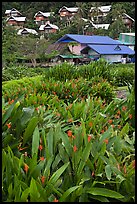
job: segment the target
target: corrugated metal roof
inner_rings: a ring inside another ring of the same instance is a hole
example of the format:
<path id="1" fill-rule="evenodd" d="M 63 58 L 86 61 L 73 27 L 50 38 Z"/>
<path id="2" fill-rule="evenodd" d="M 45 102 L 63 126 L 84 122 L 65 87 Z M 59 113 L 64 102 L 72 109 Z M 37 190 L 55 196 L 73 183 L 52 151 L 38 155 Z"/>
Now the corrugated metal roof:
<path id="1" fill-rule="evenodd" d="M 26 20 L 26 17 L 18 17 L 10 16 L 7 20 L 7 21 L 11 19 L 15 20 L 16 21 L 21 22 Z"/>
<path id="2" fill-rule="evenodd" d="M 39 11 L 33 16 L 36 17 L 39 13 L 45 17 L 49 17 L 55 13 L 53 12 L 43 12 Z"/>
<path id="3" fill-rule="evenodd" d="M 23 34 L 22 33 L 22 31 L 27 31 L 29 33 L 38 35 L 38 34 L 34 29 L 24 28 L 22 29 L 21 29 L 16 33 L 19 35 Z"/>
<path id="4" fill-rule="evenodd" d="M 44 25 L 41 25 L 39 28 L 40 31 L 45 31 L 43 30 L 47 28 L 50 29 L 50 28 L 57 29 L 58 31 L 59 27 L 53 24 L 48 23 Z"/>
<path id="5" fill-rule="evenodd" d="M 80 51 L 83 52 L 85 48 L 86 49 L 92 49 L 99 54 L 107 54 L 109 55 L 114 54 L 118 55 L 118 54 L 122 55 L 120 54 L 125 54 L 132 55 L 136 53 L 131 49 L 128 47 L 124 45 L 89 45 L 91 44 L 88 45 Z"/>
<path id="6" fill-rule="evenodd" d="M 85 35 L 69 34 L 67 34 L 65 35 L 56 42 L 63 42 L 65 41 L 66 43 L 66 40 L 75 41 L 82 44 L 92 44 L 90 43 L 95 44 L 113 44 L 111 45 L 116 44 L 120 44 L 122 43 L 118 42 L 107 36 L 101 36 L 95 35 L 91 36 Z"/>
<path id="7" fill-rule="evenodd" d="M 78 11 L 78 7 L 68 7 L 64 6 L 60 9 L 59 10 L 59 14 L 63 8 L 64 9 L 65 9 L 70 12 L 77 12 Z"/>

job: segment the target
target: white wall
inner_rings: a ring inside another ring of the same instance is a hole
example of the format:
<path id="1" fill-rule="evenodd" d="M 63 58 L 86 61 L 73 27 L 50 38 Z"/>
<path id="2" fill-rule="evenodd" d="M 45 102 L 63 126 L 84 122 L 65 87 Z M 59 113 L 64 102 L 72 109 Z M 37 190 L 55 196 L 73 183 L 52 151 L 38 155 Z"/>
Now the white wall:
<path id="1" fill-rule="evenodd" d="M 109 62 L 121 62 L 121 59 L 122 55 L 101 55 L 101 57 L 105 59 Z"/>

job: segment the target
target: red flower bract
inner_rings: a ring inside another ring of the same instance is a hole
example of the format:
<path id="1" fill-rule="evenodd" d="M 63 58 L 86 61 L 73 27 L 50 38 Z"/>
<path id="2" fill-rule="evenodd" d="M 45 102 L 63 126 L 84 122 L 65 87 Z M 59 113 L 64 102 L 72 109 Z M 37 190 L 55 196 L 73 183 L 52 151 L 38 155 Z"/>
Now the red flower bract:
<path id="1" fill-rule="evenodd" d="M 39 149 L 40 151 L 44 148 L 43 147 L 42 145 L 39 145 Z"/>
<path id="2" fill-rule="evenodd" d="M 76 145 L 74 145 L 73 150 L 75 153 L 77 150 L 77 149 Z"/>
<path id="3" fill-rule="evenodd" d="M 68 130 L 67 133 L 70 138 L 72 135 L 72 131 L 70 130 Z"/>

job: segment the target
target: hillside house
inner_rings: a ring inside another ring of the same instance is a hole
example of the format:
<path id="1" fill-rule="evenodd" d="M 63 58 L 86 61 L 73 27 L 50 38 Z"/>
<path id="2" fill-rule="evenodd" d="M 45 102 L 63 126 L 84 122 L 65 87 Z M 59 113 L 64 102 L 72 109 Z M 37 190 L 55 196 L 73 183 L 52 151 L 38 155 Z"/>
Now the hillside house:
<path id="1" fill-rule="evenodd" d="M 6 10 L 5 12 L 5 16 L 8 17 L 13 16 L 17 17 L 21 17 L 22 15 L 17 9 L 13 8 L 9 10 Z"/>
<path id="2" fill-rule="evenodd" d="M 17 17 L 11 16 L 6 20 L 7 24 L 7 25 L 11 25 L 16 27 L 17 28 L 23 28 L 24 25 L 26 20 L 26 17 Z"/>
<path id="3" fill-rule="evenodd" d="M 48 20 L 49 22 L 49 17 L 53 15 L 55 13 L 53 12 L 44 12 L 38 11 L 34 16 L 34 20 L 36 23 L 36 24 L 40 25 L 44 25 Z"/>
<path id="4" fill-rule="evenodd" d="M 35 29 L 24 28 L 19 30 L 18 29 L 17 35 L 21 35 L 25 36 L 30 34 L 37 35 L 38 35 L 37 31 L 33 30 Z"/>
<path id="5" fill-rule="evenodd" d="M 72 19 L 74 15 L 78 12 L 78 7 L 69 7 L 69 8 L 65 6 L 63 6 L 60 10 L 59 8 L 59 12 L 58 12 L 60 16 L 61 21 L 63 19 L 69 20 Z"/>
<path id="6" fill-rule="evenodd" d="M 122 44 L 122 43 L 107 36 L 100 36 L 94 35 L 90 36 L 82 35 L 71 34 L 67 34 L 61 38 L 56 42 L 59 43 L 68 43 L 68 46 L 70 50 L 73 54 L 79 55 L 83 54 L 84 57 L 90 58 L 93 60 L 100 58 L 104 58 L 109 62 L 121 62 L 121 59 L 124 57 L 135 54 L 136 53 L 125 45 Z M 78 44 L 73 44 L 75 42 Z"/>
<path id="7" fill-rule="evenodd" d="M 90 11 L 88 12 L 90 12 L 91 20 L 94 22 L 95 21 L 99 22 L 103 20 L 105 16 L 106 17 L 107 16 L 111 9 L 111 5 L 107 5 L 109 6 L 103 6 L 95 7 L 91 7 Z"/>
<path id="8" fill-rule="evenodd" d="M 135 33 L 120 33 L 119 36 L 119 41 L 125 45 L 126 45 L 133 50 L 135 50 Z"/>
<path id="9" fill-rule="evenodd" d="M 123 17 L 122 15 L 123 21 L 124 23 L 131 33 L 131 30 L 132 26 L 135 21 L 133 18 L 131 18 L 128 14 L 124 13 L 123 12 Z"/>
<path id="10" fill-rule="evenodd" d="M 59 27 L 55 25 L 50 23 L 51 22 L 47 22 L 45 25 L 41 25 L 39 28 L 39 29 L 40 34 L 44 35 L 42 34 L 56 33 L 59 29 Z"/>

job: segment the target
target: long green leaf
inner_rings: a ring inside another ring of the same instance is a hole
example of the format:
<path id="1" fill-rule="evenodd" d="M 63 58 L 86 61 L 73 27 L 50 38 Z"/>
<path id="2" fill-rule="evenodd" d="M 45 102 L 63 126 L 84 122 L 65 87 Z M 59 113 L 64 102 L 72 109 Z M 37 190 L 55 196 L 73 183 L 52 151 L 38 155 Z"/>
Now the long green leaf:
<path id="1" fill-rule="evenodd" d="M 80 164 L 77 171 L 78 174 L 81 174 L 83 169 L 85 165 L 87 160 L 88 160 L 90 153 L 92 144 L 93 143 L 89 142 L 86 147 L 85 147 L 82 155 L 81 158 Z"/>
<path id="2" fill-rule="evenodd" d="M 30 190 L 29 186 L 28 188 L 27 188 L 22 192 L 21 199 L 20 201 L 23 202 L 27 202 L 27 200 Z"/>
<path id="3" fill-rule="evenodd" d="M 36 153 L 37 155 L 38 151 L 40 136 L 38 126 L 36 126 L 36 127 L 33 134 L 32 141 L 32 158 L 35 153 Z"/>
<path id="4" fill-rule="evenodd" d="M 40 193 L 38 191 L 36 183 L 33 177 L 32 177 L 30 185 L 30 201 L 33 202 L 37 202 L 39 197 L 40 197 Z"/>
<path id="5" fill-rule="evenodd" d="M 104 188 L 100 188 L 95 187 L 93 188 L 89 189 L 91 190 L 87 190 L 87 193 L 94 195 L 99 195 L 107 197 L 109 197 L 117 199 L 124 198 L 124 196 L 119 193 L 115 191 Z"/>
<path id="6" fill-rule="evenodd" d="M 66 198 L 73 192 L 81 186 L 75 186 L 70 188 L 62 195 L 62 197 L 58 200 L 61 202 L 65 201 Z"/>
<path id="7" fill-rule="evenodd" d="M 54 185 L 63 172 L 65 171 L 68 166 L 70 162 L 66 163 L 55 172 L 51 177 L 49 181 L 49 183 L 52 183 Z"/>
<path id="8" fill-rule="evenodd" d="M 105 172 L 108 180 L 112 179 L 111 178 L 111 175 L 112 171 L 111 170 L 111 166 L 110 165 L 106 165 L 105 168 Z"/>
<path id="9" fill-rule="evenodd" d="M 23 145 L 30 140 L 31 137 L 38 122 L 38 118 L 34 116 L 29 122 L 29 123 L 27 127 L 23 136 Z"/>

